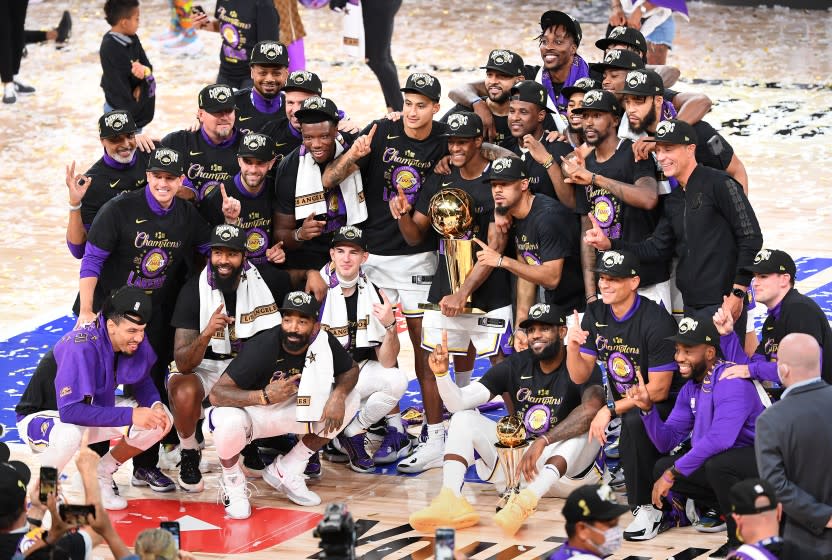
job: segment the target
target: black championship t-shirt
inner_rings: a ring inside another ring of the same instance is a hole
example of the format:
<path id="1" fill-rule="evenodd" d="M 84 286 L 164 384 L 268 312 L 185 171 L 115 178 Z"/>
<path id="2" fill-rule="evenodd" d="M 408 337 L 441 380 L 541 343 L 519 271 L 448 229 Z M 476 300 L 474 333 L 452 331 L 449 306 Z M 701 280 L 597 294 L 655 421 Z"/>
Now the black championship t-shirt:
<path id="1" fill-rule="evenodd" d="M 676 335 L 677 325 L 673 317 L 656 303 L 637 294 L 633 307 L 622 318 L 616 318 L 610 307 L 599 300 L 588 304 L 581 325 L 582 329 L 589 332 L 586 343 L 582 347 L 580 352 L 591 355 L 606 366 L 609 382 L 617 398 L 621 398 L 627 389 L 637 384 L 636 370 L 640 372 L 645 382 L 649 384 L 650 372 L 674 371 L 671 392 L 676 394 L 685 381 L 679 376 L 675 359 L 675 344 L 665 338 Z"/>
<path id="2" fill-rule="evenodd" d="M 242 137 L 237 130 L 233 131 L 232 136 L 227 140 L 219 144 L 215 144 L 209 140 L 206 134 L 201 130 L 194 132 L 183 130 L 170 133 L 161 140 L 162 145 L 176 150 L 183 156 L 185 173 L 187 180 L 196 192 L 196 203 L 200 202 L 223 182 L 230 180 L 240 171 L 237 156 L 238 147 Z"/>
<path id="3" fill-rule="evenodd" d="M 605 234 L 611 239 L 620 239 L 630 242 L 638 242 L 650 236 L 654 230 L 661 213 L 659 205 L 652 212 L 628 205 L 605 189 L 588 185 L 578 186 L 576 190 L 576 212 L 584 216 L 592 212 Z M 652 158 L 636 162 L 634 160 L 631 140 L 620 140 L 617 150 L 609 159 L 603 162 L 597 162 L 595 149 L 586 157 L 585 164 L 588 171 L 616 181 L 632 184 L 643 177 L 657 178 L 657 171 Z M 640 272 L 642 286 L 649 286 L 669 279 L 668 263 L 658 262 L 656 263 L 643 263 Z"/>
<path id="4" fill-rule="evenodd" d="M 367 238 L 369 252 L 381 255 L 406 255 L 434 251 L 436 246 L 429 240 L 412 247 L 407 244 L 400 232 L 396 220 L 392 217 L 389 207 L 390 198 L 398 195 L 400 185 L 410 204 L 414 204 L 420 191 L 437 163 L 447 152 L 447 140 L 443 135 L 449 130 L 446 124 L 434 121 L 429 136 L 423 140 L 413 140 L 406 135 L 403 123 L 382 119 L 369 124 L 360 134 L 368 134 L 373 125 L 378 125 L 372 142 L 370 154 L 358 162 L 361 169 L 368 214 L 368 218 L 361 226 Z"/>
<path id="5" fill-rule="evenodd" d="M 281 91 L 277 97 L 271 100 L 271 107 L 251 88 L 245 88 L 234 92 L 235 108 L 235 127 L 243 137 L 250 132 L 261 132 L 268 123 L 286 121 L 284 95 Z"/>
<path id="6" fill-rule="evenodd" d="M 585 302 L 578 244 L 580 225 L 576 215 L 567 209 L 554 199 L 544 196 L 535 196 L 529 214 L 523 219 L 514 218 L 511 232 L 520 259 L 530 265 L 536 266 L 552 260 L 564 259 L 560 283 L 556 289 L 545 291 L 546 303 L 557 305 L 566 309 L 583 309 Z"/>
<path id="7" fill-rule="evenodd" d="M 266 256 L 266 251 L 272 244 L 272 222 L 274 203 L 272 193 L 265 179 L 260 192 L 256 195 L 251 195 L 240 182 L 239 172 L 232 180 L 224 182 L 227 195 L 240 201 L 240 227 L 246 231 L 246 256 L 250 262 L 256 265 L 268 263 Z M 225 223 L 225 218 L 222 212 L 222 194 L 220 189 L 214 189 L 203 201 L 200 205 L 199 211 L 212 227 Z"/>
<path id="8" fill-rule="evenodd" d="M 545 195 L 558 200 L 554 186 L 550 178 L 547 170 L 531 156 L 528 152 L 523 150 L 516 144 L 512 149 L 525 163 L 525 167 L 529 176 L 529 186 L 533 193 Z M 559 141 L 551 142 L 547 141 L 545 135 L 540 140 L 549 154 L 553 156 L 553 165 L 559 169 L 562 158 L 575 150 L 569 143 Z"/>
<path id="9" fill-rule="evenodd" d="M 281 326 L 260 333 L 249 339 L 238 355 L 229 365 L 225 373 L 234 381 L 239 388 L 246 390 L 257 390 L 266 387 L 272 379 L 291 376 L 303 372 L 307 352 L 301 355 L 294 355 L 284 351 L 280 342 Z M 327 336 L 332 355 L 335 378 L 352 368 L 354 361 L 347 351 L 342 347 L 335 337 L 325 331 L 320 331 L 319 336 Z"/>
<path id="10" fill-rule="evenodd" d="M 149 154 L 136 149 L 132 164 L 122 164 L 105 155 L 89 168 L 85 174 L 90 178 L 91 182 L 82 200 L 81 217 L 83 223 L 88 229 L 98 212 L 108 201 L 122 193 L 142 189 L 146 184 L 146 170 Z"/>
<path id="11" fill-rule="evenodd" d="M 179 293 L 171 322 L 172 327 L 201 332 L 200 323 L 199 274 L 190 277 Z M 288 273 L 271 266 L 265 266 L 257 268 L 277 304 L 282 303 L 284 296 L 292 289 Z M 223 313 L 229 316 L 236 316 L 236 290 L 229 293 L 223 292 L 225 306 Z M 239 351 L 246 339 L 240 339 L 236 336 L 235 325 L 231 324 L 229 330 L 229 334 L 232 350 L 232 355 L 236 355 Z M 204 357 L 206 359 L 223 359 L 227 357 L 216 355 L 209 344 Z"/>
<path id="12" fill-rule="evenodd" d="M 286 157 L 302 144 L 302 137 L 300 132 L 292 127 L 288 118 L 285 118 L 280 120 L 270 121 L 264 124 L 260 132 L 270 137 L 274 142 L 277 163 Z"/>
<path id="13" fill-rule="evenodd" d="M 426 182 L 415 205 L 415 210 L 428 217 L 430 199 L 438 192 L 444 189 L 457 188 L 467 192 L 474 201 L 471 210 L 473 217 L 472 227 L 463 238 L 469 240 L 475 237 L 487 244 L 489 226 L 494 220 L 494 203 L 489 183 L 483 180 L 482 176 L 472 180 L 462 179 L 458 168 L 452 167 L 451 175 L 433 175 Z M 511 293 L 507 288 L 510 284 L 510 275 L 505 269 L 495 268 L 484 282 L 472 295 L 472 306 L 487 311 L 491 311 L 511 304 Z M 443 297 L 452 293 L 445 254 L 445 240 L 439 240 L 439 248 L 440 256 L 437 270 L 428 295 L 428 302 L 438 304 Z M 474 261 L 479 246 L 471 242 Z M 439 236 L 431 236 L 435 240 Z M 488 172 L 488 166 L 484 173 Z"/>
<path id="14" fill-rule="evenodd" d="M 219 24 L 219 32 L 222 39 L 220 54 L 220 73 L 239 79 L 250 78 L 249 58 L 254 45 L 261 41 L 270 40 L 275 41 L 279 39 L 279 18 L 272 0 L 217 0 L 215 14 Z"/>
<path id="15" fill-rule="evenodd" d="M 96 288 L 93 309 L 98 309 L 103 296 L 125 284 L 145 290 L 152 295 L 155 317 L 159 304 L 171 302 L 180 288 L 179 281 L 190 264 L 196 248 L 209 241 L 211 228 L 191 204 L 175 198 L 171 208 L 162 217 L 152 210 L 144 189 L 123 195 L 107 204 L 97 216 L 88 234 L 88 242 L 97 247 L 110 253 L 102 268 Z"/>
<path id="16" fill-rule="evenodd" d="M 529 349 L 511 355 L 504 361 L 490 368 L 479 380 L 494 396 L 508 393 L 512 402 L 514 412 L 523 418 L 527 433 L 531 436 L 537 436 L 546 432 L 569 415 L 571 411 L 580 405 L 583 392 L 586 387 L 602 384 L 600 371 L 597 366 L 585 384 L 577 385 L 571 381 L 564 357 L 560 366 L 550 373 L 546 374 L 540 368 L 539 360 L 536 360 Z"/>
<path id="17" fill-rule="evenodd" d="M 495 144 L 510 150 L 514 150 L 517 144 L 516 140 L 512 135 L 508 123 L 508 119 L 507 115 L 496 115 L 492 113 L 496 133 L 495 138 L 491 141 Z M 447 123 L 449 116 L 456 113 L 464 111 L 472 113 L 473 109 L 460 104 L 457 104 L 442 116 L 439 122 Z M 487 97 L 482 97 L 485 104 Z"/>

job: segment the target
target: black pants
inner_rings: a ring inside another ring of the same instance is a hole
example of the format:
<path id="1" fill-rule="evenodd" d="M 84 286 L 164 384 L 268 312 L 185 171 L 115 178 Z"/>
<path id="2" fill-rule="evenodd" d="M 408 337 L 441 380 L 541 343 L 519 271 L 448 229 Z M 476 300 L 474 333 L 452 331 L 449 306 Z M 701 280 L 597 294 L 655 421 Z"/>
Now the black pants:
<path id="1" fill-rule="evenodd" d="M 401 111 L 403 107 L 403 102 L 397 70 L 392 57 L 391 44 L 394 26 L 394 18 L 401 5 L 402 0 L 362 0 L 362 12 L 365 40 L 365 55 L 369 67 L 375 74 L 379 80 L 386 105 L 396 111 Z"/>
<path id="2" fill-rule="evenodd" d="M 653 472 L 656 461 L 663 456 L 655 447 L 646 431 L 638 408 L 633 408 L 622 416 L 621 432 L 619 445 L 620 455 L 626 483 L 628 504 L 632 507 L 651 503 L 652 491 L 654 481 Z M 670 397 L 665 401 L 655 405 L 657 411 L 662 419 L 666 419 L 672 410 L 676 395 Z"/>
<path id="3" fill-rule="evenodd" d="M 25 44 L 24 39 L 24 24 L 29 0 L 3 0 L 0 4 L 0 80 L 4 83 L 12 82 L 14 75 L 19 74 L 20 64 Z"/>
<path id="4" fill-rule="evenodd" d="M 728 541 L 737 542 L 736 524 L 731 515 L 730 488 L 738 481 L 758 477 L 754 446 L 727 450 L 710 458 L 698 469 L 688 476 L 676 477 L 672 491 L 694 500 L 701 506 L 712 507 L 721 512 L 726 518 Z M 653 471 L 654 482 L 680 457 L 668 457 L 658 459 Z"/>

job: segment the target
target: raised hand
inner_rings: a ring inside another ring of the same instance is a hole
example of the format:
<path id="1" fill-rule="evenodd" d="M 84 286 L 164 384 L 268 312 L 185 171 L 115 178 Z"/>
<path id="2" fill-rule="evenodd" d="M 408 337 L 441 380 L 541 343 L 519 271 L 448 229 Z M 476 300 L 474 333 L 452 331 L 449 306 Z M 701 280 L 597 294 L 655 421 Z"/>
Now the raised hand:
<path id="1" fill-rule="evenodd" d="M 319 236 L 323 233 L 326 224 L 325 220 L 320 221 L 315 219 L 316 214 L 313 212 L 304 220 L 298 233 L 297 237 L 302 241 L 307 241 Z"/>
<path id="2" fill-rule="evenodd" d="M 398 194 L 389 199 L 389 206 L 392 217 L 396 220 L 398 220 L 403 216 L 410 213 L 412 207 L 405 194 L 401 185 L 398 185 Z"/>
<path id="3" fill-rule="evenodd" d="M 225 330 L 226 326 L 234 323 L 235 319 L 234 317 L 229 317 L 223 313 L 224 304 L 220 304 L 216 310 L 212 314 L 203 332 L 205 336 L 212 337 L 216 332 Z"/>
<path id="4" fill-rule="evenodd" d="M 372 141 L 377 129 L 377 124 L 374 123 L 367 135 L 358 136 L 349 150 L 353 161 L 355 161 L 368 155 L 371 153 L 371 147 Z"/>
<path id="5" fill-rule="evenodd" d="M 579 185 L 587 185 L 591 183 L 592 179 L 592 173 L 587 170 L 582 159 L 578 157 L 569 158 L 561 156 L 562 164 L 561 169 L 567 176 L 563 181 L 567 183 Z"/>
<path id="6" fill-rule="evenodd" d="M 568 329 L 567 338 L 569 346 L 581 346 L 586 342 L 590 333 L 587 331 L 582 329 L 580 316 L 577 310 L 573 310 L 573 323 Z"/>
<path id="7" fill-rule="evenodd" d="M 719 308 L 713 315 L 713 322 L 719 334 L 723 336 L 730 334 L 734 331 L 734 320 L 732 315 L 723 308 Z"/>
<path id="8" fill-rule="evenodd" d="M 475 236 L 472 240 L 481 247 L 481 250 L 476 253 L 477 262 L 482 263 L 483 265 L 496 268 L 500 266 L 502 261 L 503 255 L 487 245 Z"/>
<path id="9" fill-rule="evenodd" d="M 436 345 L 428 358 L 429 366 L 431 370 L 434 374 L 446 374 L 449 370 L 449 359 L 447 339 L 447 331 L 443 329 L 442 334 L 442 340 L 441 344 Z"/>
<path id="10" fill-rule="evenodd" d="M 636 372 L 637 384 L 632 386 L 625 391 L 625 396 L 631 399 L 638 408 L 646 412 L 652 409 L 653 405 L 653 402 L 646 387 L 642 374 L 637 370 Z"/>
<path id="11" fill-rule="evenodd" d="M 301 374 L 296 374 L 288 377 L 280 376 L 272 380 L 265 388 L 265 390 L 271 404 L 276 404 L 284 402 L 296 394 Z"/>
<path id="12" fill-rule="evenodd" d="M 530 154 L 536 162 L 542 165 L 548 160 L 551 155 L 546 149 L 544 145 L 530 134 L 527 134 L 522 137 L 520 142 L 523 147 L 528 150 Z"/>
<path id="13" fill-rule="evenodd" d="M 228 196 L 225 186 L 222 182 L 220 185 L 220 190 L 222 197 L 222 212 L 226 220 L 226 223 L 234 224 L 239 220 L 241 211 L 241 205 L 240 201 L 233 197 Z"/>
<path id="14" fill-rule="evenodd" d="M 593 226 L 584 233 L 584 242 L 588 245 L 602 251 L 609 250 L 611 247 L 611 242 L 604 232 L 594 215 L 591 211 L 588 216 Z"/>
<path id="15" fill-rule="evenodd" d="M 69 205 L 76 206 L 81 203 L 83 197 L 91 184 L 91 180 L 88 176 L 81 174 L 75 174 L 75 161 L 73 160 L 72 164 L 66 166 L 66 186 L 68 187 L 69 197 Z"/>
<path id="16" fill-rule="evenodd" d="M 279 242 L 267 249 L 265 255 L 268 261 L 276 264 L 280 264 L 286 261 L 286 255 L 283 249 L 283 242 L 279 241 Z"/>
<path id="17" fill-rule="evenodd" d="M 528 349 L 528 340 L 527 333 L 523 330 L 515 330 L 513 337 L 513 349 L 517 352 L 521 352 Z"/>
<path id="18" fill-rule="evenodd" d="M 393 311 L 393 307 L 383 290 L 379 290 L 380 296 L 382 300 L 381 304 L 375 302 L 372 306 L 372 311 L 373 315 L 382 325 L 387 326 L 395 321 L 395 316 Z"/>

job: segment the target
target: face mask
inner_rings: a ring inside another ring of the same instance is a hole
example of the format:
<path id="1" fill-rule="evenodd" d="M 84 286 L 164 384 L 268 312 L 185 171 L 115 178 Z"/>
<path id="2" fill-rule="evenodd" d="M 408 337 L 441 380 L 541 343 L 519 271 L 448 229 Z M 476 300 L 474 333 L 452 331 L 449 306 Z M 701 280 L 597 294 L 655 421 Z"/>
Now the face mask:
<path id="1" fill-rule="evenodd" d="M 599 555 L 606 556 L 614 553 L 621 547 L 623 539 L 622 529 L 619 526 L 611 527 L 605 531 L 603 531 L 591 525 L 586 525 L 591 528 L 591 529 L 604 535 L 604 542 L 599 545 L 593 543 Z"/>

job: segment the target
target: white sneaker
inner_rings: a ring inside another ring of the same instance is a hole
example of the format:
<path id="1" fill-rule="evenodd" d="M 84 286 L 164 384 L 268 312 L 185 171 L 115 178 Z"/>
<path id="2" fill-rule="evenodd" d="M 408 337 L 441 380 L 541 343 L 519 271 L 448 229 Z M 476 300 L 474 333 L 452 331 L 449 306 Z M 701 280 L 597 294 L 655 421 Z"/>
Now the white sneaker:
<path id="1" fill-rule="evenodd" d="M 179 445 L 171 446 L 167 444 L 160 445 L 159 456 L 157 464 L 157 468 L 164 470 L 175 470 L 180 465 L 181 459 L 181 449 Z"/>
<path id="2" fill-rule="evenodd" d="M 220 494 L 227 516 L 232 519 L 246 519 L 250 517 L 251 513 L 251 507 L 248 499 L 250 495 L 244 475 L 240 472 L 230 477 L 220 476 Z"/>
<path id="3" fill-rule="evenodd" d="M 442 467 L 444 458 L 444 439 L 433 440 L 429 439 L 417 447 L 415 452 L 407 458 L 398 463 L 397 470 L 404 473 L 420 473 L 430 469 Z"/>
<path id="4" fill-rule="evenodd" d="M 263 473 L 263 480 L 277 490 L 285 494 L 290 500 L 298 505 L 305 506 L 317 506 L 322 502 L 318 495 L 307 488 L 303 474 L 291 474 L 282 466 L 282 457 L 277 457 L 272 464 L 267 467 Z"/>
<path id="5" fill-rule="evenodd" d="M 102 504 L 105 509 L 110 510 L 121 510 L 126 509 L 128 504 L 126 499 L 117 494 L 114 488 L 114 483 L 112 475 L 109 475 L 98 472 L 98 479 Z"/>
<path id="6" fill-rule="evenodd" d="M 633 510 L 634 520 L 628 525 L 623 534 L 625 540 L 636 541 L 650 540 L 658 535 L 660 529 L 663 516 L 662 511 L 657 509 L 652 505 L 643 505 L 637 507 Z"/>
<path id="7" fill-rule="evenodd" d="M 201 40 L 198 36 L 188 37 L 182 36 L 178 41 L 166 43 L 163 47 L 163 52 L 173 55 L 182 56 L 194 56 L 201 53 L 203 46 Z"/>

